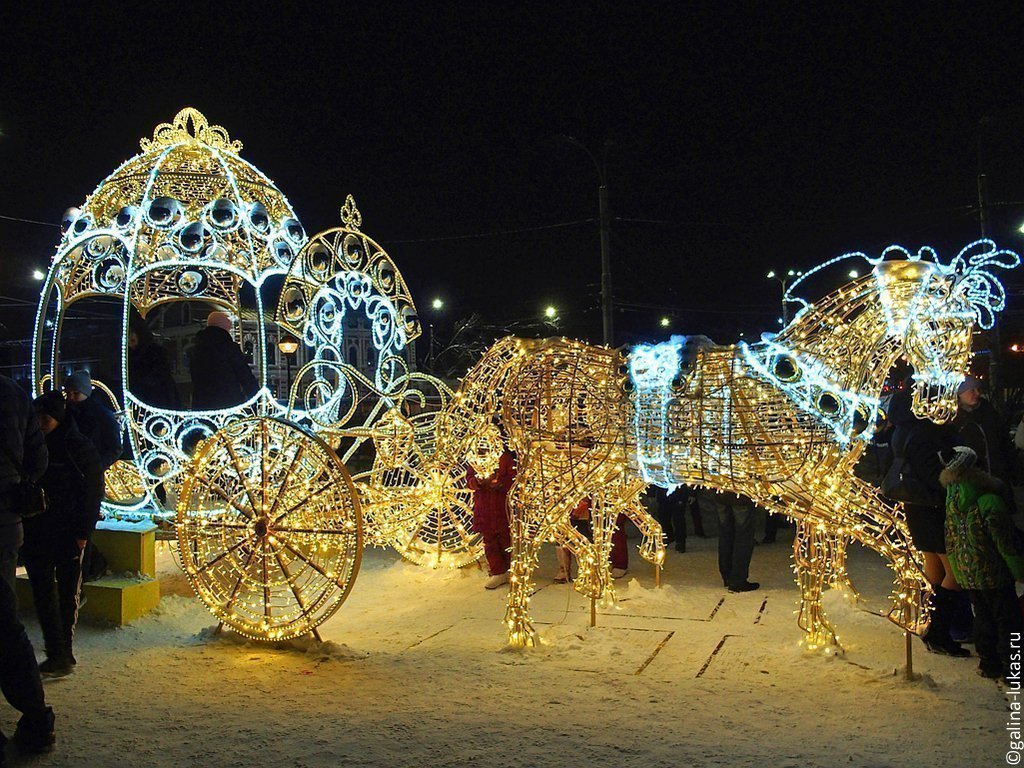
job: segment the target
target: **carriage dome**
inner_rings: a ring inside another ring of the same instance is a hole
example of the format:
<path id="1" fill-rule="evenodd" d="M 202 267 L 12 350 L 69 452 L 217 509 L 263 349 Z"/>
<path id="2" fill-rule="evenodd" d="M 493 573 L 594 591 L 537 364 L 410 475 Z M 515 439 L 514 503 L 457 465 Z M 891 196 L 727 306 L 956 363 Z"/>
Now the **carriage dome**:
<path id="1" fill-rule="evenodd" d="M 260 283 L 266 275 L 285 272 L 307 237 L 286 197 L 267 176 L 240 156 L 242 142 L 231 139 L 224 128 L 210 124 L 199 111 L 186 107 L 170 122 L 157 126 L 152 137 L 140 140 L 141 151 L 104 179 L 79 209 L 69 209 L 62 223 L 64 232 L 54 266 L 65 304 L 85 294 L 131 292 L 131 303 L 144 315 L 155 305 L 174 299 L 198 298 L 234 307 L 241 282 Z"/>

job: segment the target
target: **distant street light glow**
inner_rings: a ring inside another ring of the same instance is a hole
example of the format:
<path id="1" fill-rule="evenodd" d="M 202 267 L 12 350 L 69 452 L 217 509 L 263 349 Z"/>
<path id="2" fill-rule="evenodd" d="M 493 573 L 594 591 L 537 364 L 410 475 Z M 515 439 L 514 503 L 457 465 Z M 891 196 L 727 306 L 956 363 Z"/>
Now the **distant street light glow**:
<path id="1" fill-rule="evenodd" d="M 440 298 L 435 298 L 432 302 L 432 308 L 435 310 L 441 310 L 444 306 L 444 301 Z"/>
<path id="2" fill-rule="evenodd" d="M 855 279 L 859 276 L 859 272 L 857 270 L 853 269 L 854 270 L 850 270 L 848 274 L 851 279 Z"/>
<path id="3" fill-rule="evenodd" d="M 666 317 L 662 317 L 660 321 L 660 325 L 663 327 L 669 327 L 670 323 L 670 318 Z"/>
<path id="4" fill-rule="evenodd" d="M 32 277 L 34 280 L 41 281 L 45 278 L 45 273 L 39 269 L 35 269 L 32 273 Z"/>
<path id="5" fill-rule="evenodd" d="M 550 319 L 554 319 L 557 315 L 557 309 L 553 306 L 548 306 L 544 311 L 545 316 Z"/>

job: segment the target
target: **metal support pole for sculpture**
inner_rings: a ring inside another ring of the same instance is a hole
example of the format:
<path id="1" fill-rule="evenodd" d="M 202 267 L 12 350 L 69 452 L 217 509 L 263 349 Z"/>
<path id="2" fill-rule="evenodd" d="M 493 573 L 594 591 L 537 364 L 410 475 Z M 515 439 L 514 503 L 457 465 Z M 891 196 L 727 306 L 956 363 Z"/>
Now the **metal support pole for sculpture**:
<path id="1" fill-rule="evenodd" d="M 913 680 L 913 653 L 912 636 L 910 632 L 904 630 L 905 643 L 906 665 L 906 680 Z"/>

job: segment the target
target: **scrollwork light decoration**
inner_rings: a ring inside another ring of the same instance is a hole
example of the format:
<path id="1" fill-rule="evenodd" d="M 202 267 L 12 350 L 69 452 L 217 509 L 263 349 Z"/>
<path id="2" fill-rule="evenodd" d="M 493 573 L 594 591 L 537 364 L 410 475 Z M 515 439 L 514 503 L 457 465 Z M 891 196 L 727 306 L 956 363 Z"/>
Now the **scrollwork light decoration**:
<path id="1" fill-rule="evenodd" d="M 539 543 L 552 539 L 575 550 L 581 561 L 582 591 L 597 596 L 606 588 L 607 533 L 618 512 L 632 513 L 646 536 L 640 553 L 657 562 L 662 555 L 658 526 L 636 509 L 636 496 L 646 480 L 669 488 L 682 483 L 745 495 L 767 510 L 797 520 L 794 560 L 801 597 L 799 621 L 807 648 L 839 644 L 820 600 L 825 587 L 849 587 L 845 557 L 847 541 L 853 538 L 881 555 L 894 573 L 889 620 L 914 633 L 927 629 L 930 590 L 920 553 L 913 547 L 901 506 L 892 506 L 852 473 L 878 416 L 879 398 L 887 374 L 901 355 L 917 370 L 913 408 L 916 415 L 942 420 L 955 412 L 956 387 L 970 363 L 972 330 L 1001 308 L 1003 294 L 990 269 L 1016 267 L 1019 257 L 985 241 L 968 247 L 948 265 L 940 262 L 929 248 L 913 254 L 894 245 L 872 260 L 872 271 L 813 304 L 805 301 L 790 324 L 761 343 L 701 348 L 689 369 L 683 369 L 681 341 L 635 347 L 628 359 L 628 383 L 619 373 L 620 362 L 613 351 L 562 340 L 500 340 L 469 373 L 439 423 L 438 443 L 452 455 L 463 455 L 481 430 L 497 419 L 519 457 L 519 474 L 511 495 L 513 552 L 511 586 L 506 616 L 510 644 L 529 645 L 536 639 L 527 606 Z M 595 499 L 593 544 L 570 532 L 569 513 L 586 496 Z M 849 254 L 825 263 L 831 265 L 860 254 Z"/>

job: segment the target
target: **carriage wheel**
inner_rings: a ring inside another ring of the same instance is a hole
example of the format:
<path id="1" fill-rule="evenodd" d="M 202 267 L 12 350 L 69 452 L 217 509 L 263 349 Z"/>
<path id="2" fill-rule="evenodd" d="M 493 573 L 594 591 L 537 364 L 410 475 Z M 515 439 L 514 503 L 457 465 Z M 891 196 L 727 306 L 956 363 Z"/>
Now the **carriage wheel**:
<path id="1" fill-rule="evenodd" d="M 410 521 L 393 533 L 391 543 L 402 556 L 420 566 L 460 568 L 478 561 L 483 553 L 481 537 L 472 531 L 472 493 L 467 486 L 464 468 L 441 468 L 428 464 L 413 472 L 415 485 L 412 492 L 396 496 L 413 507 L 397 516 Z"/>
<path id="2" fill-rule="evenodd" d="M 189 468 L 179 496 L 177 524 L 181 561 L 196 594 L 222 622 L 243 636 L 261 640 L 281 640 L 309 633 L 332 615 L 346 599 L 358 572 L 362 548 L 362 527 L 360 509 L 353 484 L 343 464 L 323 441 L 290 423 L 272 418 L 251 418 L 232 423 L 201 443 Z"/>

